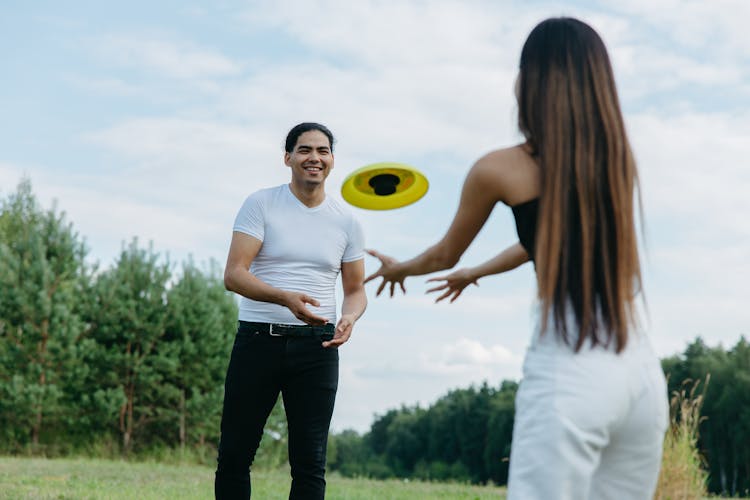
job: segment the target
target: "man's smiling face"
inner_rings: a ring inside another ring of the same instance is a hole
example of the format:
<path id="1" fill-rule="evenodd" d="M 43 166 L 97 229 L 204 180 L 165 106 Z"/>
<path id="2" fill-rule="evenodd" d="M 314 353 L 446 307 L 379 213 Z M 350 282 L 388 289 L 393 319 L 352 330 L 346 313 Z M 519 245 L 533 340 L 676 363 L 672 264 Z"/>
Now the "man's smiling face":
<path id="1" fill-rule="evenodd" d="M 293 181 L 308 184 L 322 184 L 325 180 L 333 167 L 334 158 L 328 137 L 322 132 L 317 130 L 312 130 L 302 133 L 299 137 L 291 153 L 285 153 L 285 164 L 291 168 Z"/>

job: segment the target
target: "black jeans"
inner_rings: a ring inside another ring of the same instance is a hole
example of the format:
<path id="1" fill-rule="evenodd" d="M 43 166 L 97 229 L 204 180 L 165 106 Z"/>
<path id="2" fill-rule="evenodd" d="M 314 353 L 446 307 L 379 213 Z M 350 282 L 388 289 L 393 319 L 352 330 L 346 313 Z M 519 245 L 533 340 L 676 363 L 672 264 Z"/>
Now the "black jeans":
<path id="1" fill-rule="evenodd" d="M 322 340 L 319 336 L 301 337 L 279 337 L 253 331 L 240 326 L 234 343 L 225 383 L 225 390 L 215 487 L 216 499 L 249 499 L 251 490 L 249 470 L 260 442 L 267 419 L 281 391 L 288 423 L 288 448 L 292 479 L 290 499 L 323 499 L 325 494 L 325 468 L 327 439 L 338 382 L 338 349 L 321 347 Z"/>

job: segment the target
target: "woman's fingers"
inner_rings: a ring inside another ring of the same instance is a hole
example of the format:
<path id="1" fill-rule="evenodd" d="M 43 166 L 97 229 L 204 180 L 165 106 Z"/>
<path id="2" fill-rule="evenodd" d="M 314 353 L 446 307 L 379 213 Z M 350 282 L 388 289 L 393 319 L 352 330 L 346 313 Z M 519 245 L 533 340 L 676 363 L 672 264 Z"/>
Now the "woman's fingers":
<path id="1" fill-rule="evenodd" d="M 376 297 L 379 296 L 385 287 L 387 282 L 385 281 L 387 280 L 383 279 L 380 284 L 376 292 Z"/>
<path id="2" fill-rule="evenodd" d="M 379 271 L 372 274 L 366 278 L 365 279 L 363 283 L 364 284 L 368 283 L 369 282 L 379 276 Z"/>
<path id="3" fill-rule="evenodd" d="M 447 288 L 451 288 L 448 282 L 446 282 L 438 286 L 436 286 L 427 290 L 426 293 L 429 293 L 439 291 Z"/>
<path id="4" fill-rule="evenodd" d="M 384 255 L 373 249 L 365 249 L 365 252 L 374 257 L 378 258 L 381 262 L 381 267 L 374 273 L 368 276 L 364 279 L 363 284 L 366 284 L 376 278 L 381 276 L 382 280 L 376 291 L 376 297 L 380 295 L 388 284 L 390 283 L 390 288 L 389 293 L 392 298 L 395 294 L 395 284 L 398 283 L 402 291 L 406 294 L 406 289 L 402 281 L 386 278 L 392 266 L 398 262 L 392 258 Z"/>
<path id="5" fill-rule="evenodd" d="M 441 295 L 435 300 L 436 303 L 441 301 L 447 297 L 452 293 L 452 290 L 448 290 Z"/>

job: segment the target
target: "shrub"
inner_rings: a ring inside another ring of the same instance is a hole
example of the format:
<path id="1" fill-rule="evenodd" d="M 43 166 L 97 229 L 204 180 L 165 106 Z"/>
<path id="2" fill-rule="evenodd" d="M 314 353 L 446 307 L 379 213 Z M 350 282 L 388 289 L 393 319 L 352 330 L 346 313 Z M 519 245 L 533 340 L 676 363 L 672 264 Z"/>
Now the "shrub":
<path id="1" fill-rule="evenodd" d="M 685 380 L 681 390 L 673 392 L 670 402 L 670 425 L 665 437 L 662 463 L 655 498 L 660 500 L 677 499 L 701 499 L 707 496 L 707 473 L 705 469 L 705 462 L 697 447 L 699 426 L 703 418 L 700 414 L 710 376 L 707 376 L 702 392 L 698 394 L 699 381 Z M 692 388 L 686 389 L 692 382 Z"/>

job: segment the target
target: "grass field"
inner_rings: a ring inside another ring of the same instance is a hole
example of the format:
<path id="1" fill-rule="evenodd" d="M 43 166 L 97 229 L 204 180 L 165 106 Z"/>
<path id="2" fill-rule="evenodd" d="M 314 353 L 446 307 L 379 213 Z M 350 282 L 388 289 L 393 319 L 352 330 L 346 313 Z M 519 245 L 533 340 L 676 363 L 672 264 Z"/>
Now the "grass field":
<path id="1" fill-rule="evenodd" d="M 138 463 L 92 459 L 51 459 L 0 457 L 0 499 L 54 499 L 58 500 L 101 499 L 213 499 L 213 469 L 205 466 L 189 465 L 168 465 L 157 463 Z M 328 477 L 327 499 L 344 500 L 370 500 L 469 499 L 473 500 L 505 498 L 505 488 L 485 487 L 447 483 L 406 482 L 397 480 L 377 481 L 362 479 L 350 479 L 332 475 Z M 253 497 L 262 500 L 287 499 L 290 481 L 288 473 L 281 471 L 261 471 L 253 473 Z"/>

